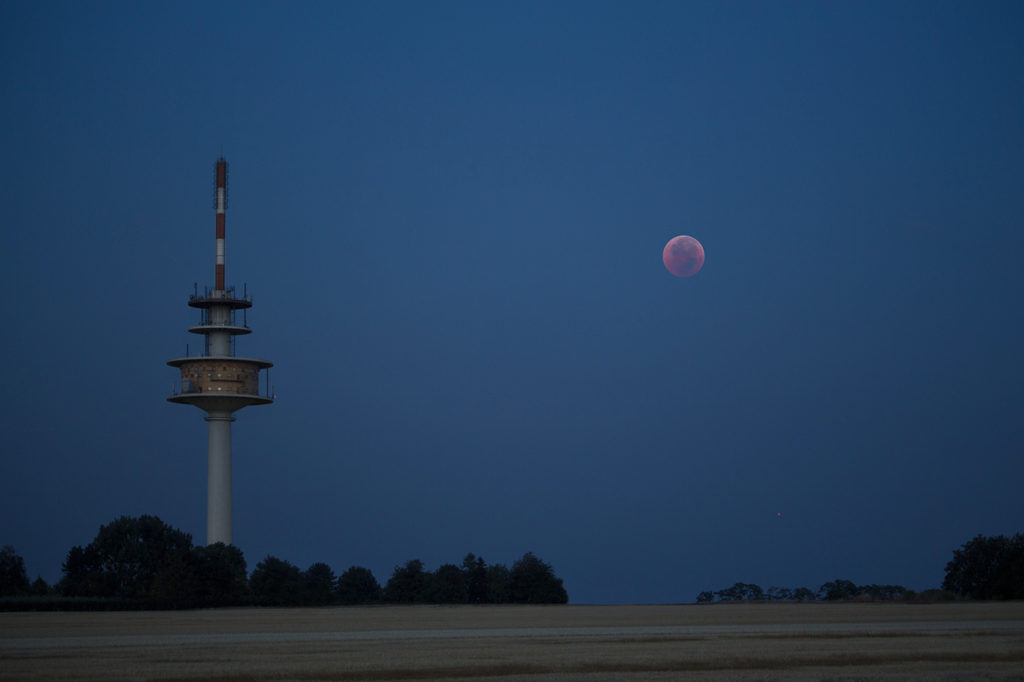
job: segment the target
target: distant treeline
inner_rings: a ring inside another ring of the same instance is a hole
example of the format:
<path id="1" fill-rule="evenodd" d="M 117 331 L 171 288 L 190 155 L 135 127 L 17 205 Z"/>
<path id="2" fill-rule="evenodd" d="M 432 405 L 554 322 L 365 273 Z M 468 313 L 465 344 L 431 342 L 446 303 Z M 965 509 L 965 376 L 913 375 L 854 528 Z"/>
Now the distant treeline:
<path id="1" fill-rule="evenodd" d="M 297 606 L 373 604 L 568 603 L 568 593 L 550 565 L 528 552 L 512 565 L 490 564 L 473 554 L 467 554 L 460 565 L 447 564 L 428 572 L 417 558 L 397 567 L 383 588 L 369 569 L 354 565 L 337 577 L 328 564 L 316 562 L 304 570 L 285 560 L 269 555 L 249 575 L 241 549 L 219 543 L 208 546 L 193 546 L 190 535 L 173 528 L 152 515 L 137 518 L 123 517 L 101 527 L 95 539 L 85 547 L 75 546 L 67 553 L 59 583 L 51 587 L 40 578 L 29 584 L 22 558 L 9 546 L 0 551 L 0 597 L 0 609 L 77 609 L 182 608 L 240 605 Z"/>
<path id="2" fill-rule="evenodd" d="M 748 601 L 825 601 L 848 600 L 879 601 L 936 601 L 963 598 L 982 600 L 1001 600 L 1024 599 L 1024 534 L 1018 533 L 1011 537 L 1002 536 L 988 537 L 979 535 L 954 551 L 953 559 L 945 566 L 945 577 L 940 589 L 925 590 L 919 593 L 899 585 L 857 585 L 849 580 L 839 579 L 824 583 L 815 592 L 805 587 L 793 588 L 771 587 L 764 591 L 759 585 L 737 582 L 731 587 L 716 591 L 702 591 L 695 600 L 699 603 Z"/>
<path id="3" fill-rule="evenodd" d="M 874 601 L 893 601 L 914 600 L 922 598 L 927 600 L 944 599 L 954 599 L 956 594 L 939 590 L 931 590 L 926 594 L 919 595 L 915 592 L 898 585 L 865 585 L 859 586 L 848 580 L 838 579 L 824 584 L 814 591 L 806 587 L 790 588 L 772 586 L 765 590 L 758 585 L 738 582 L 731 587 L 716 591 L 704 591 L 698 594 L 696 603 L 751 601 L 792 601 L 796 602 L 815 601 L 855 600 Z"/>

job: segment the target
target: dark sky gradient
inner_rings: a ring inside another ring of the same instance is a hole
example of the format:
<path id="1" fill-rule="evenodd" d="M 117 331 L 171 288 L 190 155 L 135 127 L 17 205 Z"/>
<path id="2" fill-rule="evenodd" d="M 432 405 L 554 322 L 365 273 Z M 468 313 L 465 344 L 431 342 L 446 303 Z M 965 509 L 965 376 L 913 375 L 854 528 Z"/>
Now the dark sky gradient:
<path id="1" fill-rule="evenodd" d="M 1024 531 L 1024 364 L 1024 230 L 1024 4 L 925 2 L 221 3 L 5 2 L 0 7 L 0 215 L 4 368 L 0 481 L 0 544 L 14 544 L 34 576 L 56 581 L 65 552 L 119 515 L 153 514 L 205 541 L 206 426 L 201 411 L 164 402 L 177 375 L 164 361 L 200 347 L 187 295 L 213 281 L 213 163 L 222 152 L 230 164 L 226 278 L 255 296 L 238 353 L 271 360 L 278 402 L 238 412 L 234 430 L 235 541 L 252 567 L 269 553 L 300 565 L 367 566 L 384 583 L 396 565 L 417 557 L 431 569 L 472 552 L 506 564 L 530 550 L 554 565 L 575 603 L 675 602 L 740 581 L 814 589 L 832 579 L 937 587 L 952 550 L 975 535 Z M 708 257 L 699 275 L 678 280 L 663 269 L 661 247 L 677 233 L 698 237 Z"/>

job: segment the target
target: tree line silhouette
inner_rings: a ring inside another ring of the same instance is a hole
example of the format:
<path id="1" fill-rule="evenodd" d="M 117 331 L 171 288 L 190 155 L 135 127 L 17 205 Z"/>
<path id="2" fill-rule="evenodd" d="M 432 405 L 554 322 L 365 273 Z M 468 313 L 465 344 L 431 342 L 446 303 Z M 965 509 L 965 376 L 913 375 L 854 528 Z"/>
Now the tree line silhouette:
<path id="1" fill-rule="evenodd" d="M 62 566 L 62 577 L 55 586 L 29 585 L 22 558 L 7 546 L 0 555 L 0 596 L 51 595 L 50 599 L 36 603 L 36 608 L 183 608 L 237 605 L 295 606 L 373 604 L 568 603 L 568 593 L 550 565 L 528 551 L 509 568 L 502 564 L 487 564 L 482 558 L 468 553 L 460 565 L 444 564 L 435 571 L 427 571 L 417 558 L 397 567 L 383 588 L 369 569 L 353 565 L 337 577 L 329 565 L 317 561 L 305 570 L 283 559 L 268 555 L 249 575 L 242 550 L 220 543 L 207 546 L 193 546 L 190 535 L 171 527 L 152 515 L 135 518 L 124 516 L 102 527 L 89 545 L 72 547 Z"/>
<path id="2" fill-rule="evenodd" d="M 874 601 L 906 600 L 918 598 L 918 594 L 899 585 L 879 585 L 875 584 L 859 586 L 848 580 L 838 579 L 822 584 L 816 592 L 806 587 L 790 588 L 773 586 L 765 590 L 758 585 L 739 582 L 728 588 L 716 591 L 704 591 L 698 594 L 696 603 L 750 601 L 786 601 L 801 602 L 821 600 L 829 601 L 859 599 Z M 925 595 L 930 599 L 939 595 Z"/>
<path id="3" fill-rule="evenodd" d="M 169 526 L 155 516 L 122 517 L 102 527 L 89 545 L 72 547 L 66 556 L 60 581 L 52 587 L 40 578 L 30 583 L 23 560 L 10 545 L 0 549 L 0 609 L 83 609 L 182 608 L 252 604 L 274 606 L 385 604 L 467 604 L 568 603 L 568 593 L 550 565 L 528 551 L 510 567 L 486 563 L 482 557 L 467 553 L 460 565 L 447 563 L 430 572 L 418 558 L 397 566 L 383 587 L 368 568 L 353 565 L 337 577 L 329 565 L 318 562 L 304 570 L 283 559 L 268 555 L 249 575 L 244 557 L 238 547 L 223 545 L 193 546 L 191 536 Z M 808 588 L 768 587 L 738 582 L 727 588 L 697 594 L 697 603 L 752 601 L 817 601 L 856 600 L 903 601 L 951 599 L 999 600 L 1024 599 L 1024 533 L 1011 536 L 977 536 L 952 552 L 941 588 L 917 593 L 898 585 L 859 585 L 841 578 L 823 584 L 815 592 Z"/>

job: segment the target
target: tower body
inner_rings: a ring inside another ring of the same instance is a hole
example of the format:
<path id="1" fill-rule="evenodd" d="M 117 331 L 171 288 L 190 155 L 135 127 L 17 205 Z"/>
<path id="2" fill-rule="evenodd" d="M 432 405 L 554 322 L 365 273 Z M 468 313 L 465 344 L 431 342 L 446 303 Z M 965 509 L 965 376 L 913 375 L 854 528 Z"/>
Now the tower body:
<path id="1" fill-rule="evenodd" d="M 272 363 L 261 359 L 236 356 L 234 352 L 235 337 L 251 333 L 244 313 L 253 305 L 246 291 L 238 298 L 234 287 L 225 286 L 225 222 L 227 191 L 227 163 L 222 157 L 216 163 L 215 203 L 216 215 L 215 268 L 215 287 L 199 292 L 198 285 L 187 305 L 200 311 L 199 324 L 189 328 L 189 332 L 204 336 L 204 349 L 201 355 L 170 359 L 167 364 L 180 370 L 180 382 L 167 401 L 195 406 L 205 411 L 209 427 L 208 458 L 207 543 L 232 544 L 231 441 L 231 424 L 234 412 L 249 405 L 262 405 L 274 402 L 267 378 L 265 391 L 260 393 L 261 376 L 267 376 Z M 237 317 L 240 310 L 243 318 L 240 324 Z"/>

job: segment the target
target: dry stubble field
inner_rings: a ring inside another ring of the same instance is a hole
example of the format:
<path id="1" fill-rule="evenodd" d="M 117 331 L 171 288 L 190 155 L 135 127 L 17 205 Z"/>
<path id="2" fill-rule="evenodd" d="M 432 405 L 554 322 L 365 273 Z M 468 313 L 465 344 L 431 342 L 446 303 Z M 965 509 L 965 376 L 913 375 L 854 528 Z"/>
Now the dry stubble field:
<path id="1" fill-rule="evenodd" d="M 1009 603 L 895 604 L 751 604 L 635 606 L 435 606 L 293 609 L 226 609 L 168 612 L 75 613 L 0 613 L 0 680 L 484 680 L 670 680 L 679 679 L 834 680 L 897 679 L 944 680 L 1024 679 L 1024 602 Z"/>

